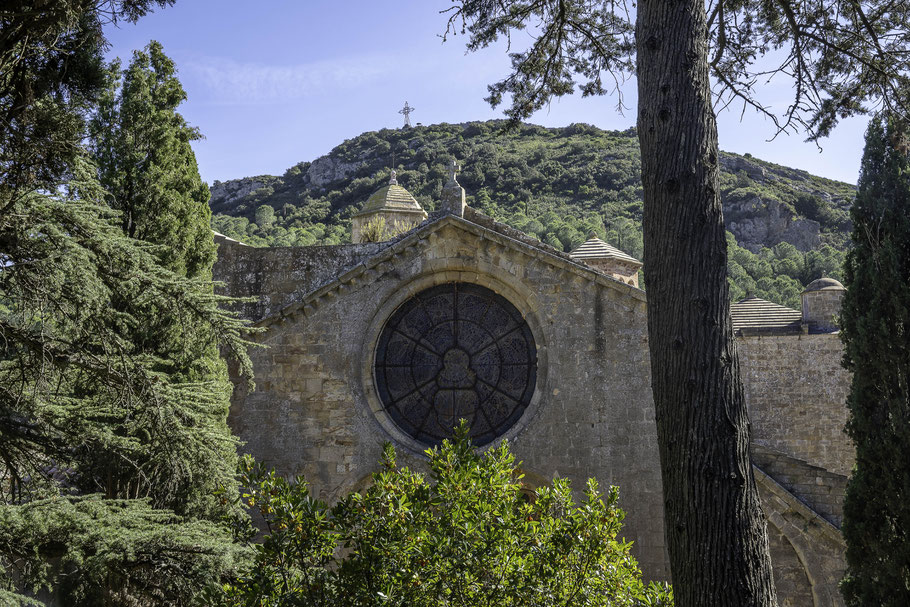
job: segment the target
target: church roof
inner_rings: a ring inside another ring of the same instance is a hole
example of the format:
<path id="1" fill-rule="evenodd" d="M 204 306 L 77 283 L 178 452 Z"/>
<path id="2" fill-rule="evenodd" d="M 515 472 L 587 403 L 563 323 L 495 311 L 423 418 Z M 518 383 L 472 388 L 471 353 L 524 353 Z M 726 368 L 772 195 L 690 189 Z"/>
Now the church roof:
<path id="1" fill-rule="evenodd" d="M 378 190 L 368 199 L 361 210 L 354 215 L 356 216 L 381 211 L 399 211 L 424 212 L 424 210 L 412 195 L 404 188 L 397 184 L 394 170 L 389 183 Z"/>
<path id="2" fill-rule="evenodd" d="M 394 263 L 396 258 L 411 248 L 430 241 L 429 235 L 449 226 L 499 244 L 504 247 L 513 247 L 524 252 L 530 257 L 572 274 L 579 275 L 602 286 L 620 291 L 628 297 L 644 302 L 646 298 L 644 291 L 598 272 L 563 252 L 555 249 L 519 231 L 495 221 L 467 206 L 464 218 L 449 214 L 441 216 L 437 214 L 417 227 L 389 241 L 379 244 L 380 250 L 368 256 L 346 270 L 341 270 L 334 278 L 309 292 L 296 302 L 285 306 L 279 311 L 257 321 L 254 326 L 267 327 L 298 314 L 307 315 L 309 309 L 315 308 L 319 300 L 343 292 L 349 285 L 361 280 L 361 276 L 384 264 Z"/>
<path id="3" fill-rule="evenodd" d="M 731 305 L 731 313 L 734 332 L 760 333 L 783 333 L 800 332 L 802 317 L 799 311 L 756 297 L 747 297 Z"/>
<path id="4" fill-rule="evenodd" d="M 578 259 L 583 261 L 587 259 L 612 259 L 625 262 L 633 265 L 642 266 L 640 261 L 591 234 L 587 240 L 569 253 L 571 257 Z"/>

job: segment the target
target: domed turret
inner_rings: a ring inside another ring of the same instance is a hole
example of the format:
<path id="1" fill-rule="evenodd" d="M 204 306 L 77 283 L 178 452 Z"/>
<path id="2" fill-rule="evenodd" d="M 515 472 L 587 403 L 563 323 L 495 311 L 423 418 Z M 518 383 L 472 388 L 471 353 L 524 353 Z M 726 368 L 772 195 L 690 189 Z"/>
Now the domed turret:
<path id="1" fill-rule="evenodd" d="M 392 169 L 389 183 L 372 194 L 360 210 L 352 217 L 352 241 L 356 243 L 381 241 L 408 230 L 425 220 L 428 216 L 426 212 L 409 192 L 397 183 L 396 171 Z"/>
<path id="2" fill-rule="evenodd" d="M 840 313 L 842 298 L 846 289 L 839 281 L 831 278 L 819 278 L 808 285 L 802 295 L 802 324 L 812 333 L 832 332 L 838 330 L 837 317 Z"/>

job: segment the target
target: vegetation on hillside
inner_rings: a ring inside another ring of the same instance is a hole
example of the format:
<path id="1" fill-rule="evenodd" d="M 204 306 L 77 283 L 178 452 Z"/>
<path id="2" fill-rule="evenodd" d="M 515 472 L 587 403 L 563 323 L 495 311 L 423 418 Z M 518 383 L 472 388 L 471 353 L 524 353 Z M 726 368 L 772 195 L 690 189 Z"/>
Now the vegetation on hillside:
<path id="1" fill-rule="evenodd" d="M 394 157 L 399 183 L 409 190 L 428 211 L 434 210 L 446 178 L 446 167 L 454 158 L 464 166 L 458 181 L 465 187 L 469 205 L 558 249 L 570 251 L 592 232 L 635 257 L 642 258 L 640 157 L 635 131 L 605 131 L 581 123 L 558 129 L 523 124 L 516 130 L 502 133 L 502 120 L 373 131 L 341 143 L 326 157 L 292 166 L 282 177 L 264 176 L 213 184 L 213 229 L 257 247 L 349 243 L 351 215 L 386 181 Z M 807 235 L 808 251 L 776 239 L 773 230 L 757 246 L 754 240 L 746 243 L 753 248 L 731 247 L 730 270 L 734 299 L 750 294 L 795 307 L 802 287 L 822 274 L 839 278 L 850 225 L 847 211 L 854 195 L 854 187 L 751 158 L 722 155 L 721 194 L 734 232 L 746 233 L 756 223 L 759 232 L 778 218 L 787 226 L 804 219 L 818 222 L 818 236 Z"/>

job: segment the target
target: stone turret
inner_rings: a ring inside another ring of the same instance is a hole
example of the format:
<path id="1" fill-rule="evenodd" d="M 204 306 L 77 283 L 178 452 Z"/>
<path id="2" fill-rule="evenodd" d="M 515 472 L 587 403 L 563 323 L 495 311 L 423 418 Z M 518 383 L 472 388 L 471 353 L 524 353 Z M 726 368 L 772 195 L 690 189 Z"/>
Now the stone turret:
<path id="1" fill-rule="evenodd" d="M 397 183 L 396 171 L 392 169 L 389 183 L 372 194 L 363 207 L 352 219 L 352 242 L 356 243 L 382 241 L 414 227 L 427 218 L 428 214 L 408 191 Z"/>
<path id="2" fill-rule="evenodd" d="M 444 213 L 463 217 L 466 204 L 465 190 L 458 183 L 456 177 L 458 166 L 454 159 L 449 169 L 449 178 L 442 192 L 440 210 Z"/>
<path id="3" fill-rule="evenodd" d="M 627 284 L 638 287 L 638 270 L 643 266 L 642 262 L 599 239 L 592 231 L 587 240 L 569 253 L 572 258 Z"/>
<path id="4" fill-rule="evenodd" d="M 808 285 L 802 295 L 802 324 L 804 332 L 813 333 L 821 333 L 838 331 L 837 318 L 840 313 L 842 298 L 846 289 L 839 281 L 831 278 L 819 278 Z"/>

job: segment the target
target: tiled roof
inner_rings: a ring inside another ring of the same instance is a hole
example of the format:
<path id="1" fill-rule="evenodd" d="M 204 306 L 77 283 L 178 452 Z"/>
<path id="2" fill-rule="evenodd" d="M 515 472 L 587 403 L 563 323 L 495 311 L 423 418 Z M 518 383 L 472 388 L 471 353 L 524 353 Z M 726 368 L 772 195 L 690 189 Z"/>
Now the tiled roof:
<path id="1" fill-rule="evenodd" d="M 642 265 L 640 261 L 592 235 L 589 239 L 580 245 L 569 253 L 571 257 L 581 260 L 590 259 L 614 259 L 627 262 L 633 264 Z"/>
<path id="2" fill-rule="evenodd" d="M 749 333 L 758 332 L 783 333 L 800 332 L 802 316 L 799 311 L 755 297 L 748 297 L 730 305 L 734 332 L 744 331 Z"/>
<path id="3" fill-rule="evenodd" d="M 392 210 L 421 212 L 423 209 L 413 196 L 404 188 L 396 184 L 388 184 L 375 192 L 366 202 L 361 210 L 354 215 L 359 215 L 384 210 Z"/>

